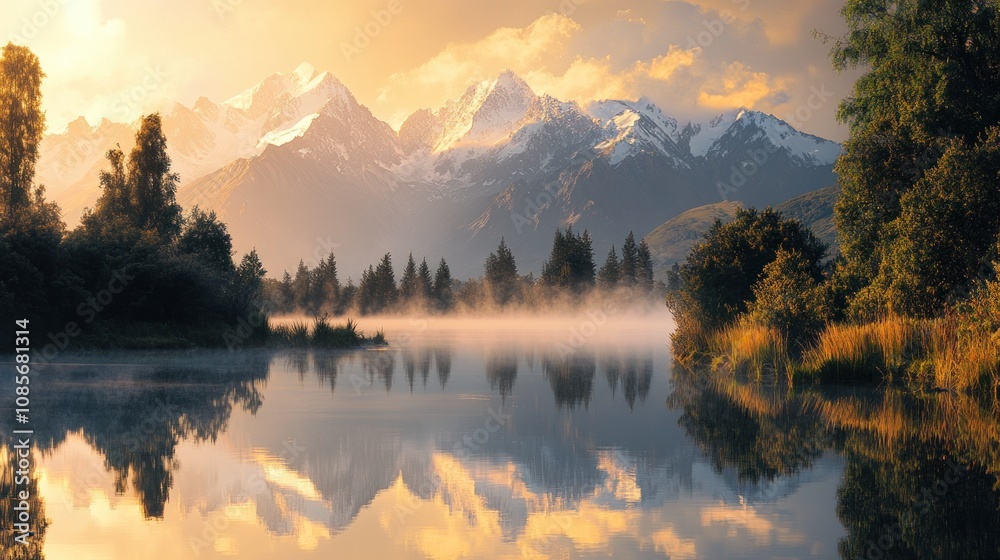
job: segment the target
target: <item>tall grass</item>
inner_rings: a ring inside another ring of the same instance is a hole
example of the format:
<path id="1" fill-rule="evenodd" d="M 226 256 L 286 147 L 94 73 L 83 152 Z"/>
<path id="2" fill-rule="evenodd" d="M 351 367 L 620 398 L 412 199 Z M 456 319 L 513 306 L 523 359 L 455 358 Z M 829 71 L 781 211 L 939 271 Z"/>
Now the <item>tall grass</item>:
<path id="1" fill-rule="evenodd" d="M 738 324 L 723 329 L 709 338 L 709 351 L 715 359 L 715 367 L 724 367 L 737 373 L 753 375 L 759 378 L 766 374 L 788 374 L 790 363 L 787 347 L 787 340 L 778 329 L 751 324 Z"/>
<path id="2" fill-rule="evenodd" d="M 790 351 L 788 341 L 777 330 L 745 322 L 719 330 L 708 336 L 707 348 L 712 360 L 713 369 L 759 376 L 770 373 L 786 376 L 789 380 L 812 379 L 823 381 L 877 381 L 899 379 L 932 388 L 957 391 L 1000 387 L 1000 334 L 993 334 L 963 323 L 955 318 L 923 319 L 890 317 L 871 323 L 855 325 L 829 324 L 813 342 L 799 352 Z"/>
<path id="3" fill-rule="evenodd" d="M 331 325 L 327 316 L 315 319 L 311 329 L 306 323 L 299 321 L 286 325 L 279 325 L 271 327 L 269 343 L 273 346 L 281 347 L 338 349 L 353 348 L 370 344 L 379 345 L 387 344 L 383 331 L 378 331 L 373 337 L 366 337 L 363 332 L 358 329 L 358 323 L 352 319 L 348 319 L 344 325 Z"/>
<path id="4" fill-rule="evenodd" d="M 802 366 L 803 372 L 827 380 L 874 380 L 894 377 L 905 373 L 921 349 L 921 330 L 917 321 L 903 318 L 889 318 L 871 323 L 858 325 L 830 325 L 821 332 L 815 344 L 803 353 Z"/>

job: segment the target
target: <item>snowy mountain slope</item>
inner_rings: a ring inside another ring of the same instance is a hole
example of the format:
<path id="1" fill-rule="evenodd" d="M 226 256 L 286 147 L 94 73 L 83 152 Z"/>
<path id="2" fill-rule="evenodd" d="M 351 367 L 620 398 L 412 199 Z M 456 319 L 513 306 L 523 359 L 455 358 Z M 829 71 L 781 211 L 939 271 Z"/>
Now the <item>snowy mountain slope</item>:
<path id="1" fill-rule="evenodd" d="M 841 146 L 798 131 L 773 116 L 743 109 L 728 111 L 707 122 L 682 122 L 648 100 L 595 102 L 586 107 L 535 94 L 521 78 L 509 71 L 469 87 L 459 99 L 413 113 L 397 132 L 371 114 L 336 77 L 304 64 L 289 73 L 274 74 L 222 104 L 201 97 L 190 107 L 177 104 L 163 118 L 174 169 L 181 174 L 180 202 L 217 210 L 230 225 L 238 252 L 256 246 L 274 275 L 313 255 L 318 240 L 334 240 L 346 275 L 354 275 L 384 252 L 425 254 L 432 260 L 445 255 L 457 277 L 480 274 L 483 257 L 505 236 L 523 272 L 539 271 L 557 226 L 591 230 L 598 255 L 633 229 L 638 236 L 693 207 L 734 199 L 755 206 L 773 205 L 836 181 L 831 169 Z M 41 172 L 72 227 L 83 206 L 93 204 L 99 193 L 96 179 L 106 149 L 118 145 L 129 151 L 133 126 L 104 122 L 94 128 L 79 120 L 65 134 L 46 137 Z M 73 144 L 95 137 L 85 162 L 68 175 L 60 166 L 71 157 Z"/>

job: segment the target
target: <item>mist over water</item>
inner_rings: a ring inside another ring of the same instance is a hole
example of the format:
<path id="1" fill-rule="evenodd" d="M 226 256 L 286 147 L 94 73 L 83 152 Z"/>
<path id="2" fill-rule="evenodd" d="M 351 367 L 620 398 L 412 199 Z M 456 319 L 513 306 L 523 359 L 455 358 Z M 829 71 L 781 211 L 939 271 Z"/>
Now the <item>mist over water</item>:
<path id="1" fill-rule="evenodd" d="M 334 324 L 343 324 L 349 319 L 355 320 L 367 335 L 383 329 L 390 346 L 420 344 L 446 339 L 455 343 L 515 344 L 579 350 L 625 346 L 647 346 L 668 349 L 669 336 L 675 327 L 672 315 L 663 307 L 636 306 L 630 309 L 612 308 L 607 310 L 597 306 L 575 310 L 564 310 L 541 314 L 514 312 L 487 314 L 453 314 L 441 315 L 429 314 L 357 316 L 334 317 L 329 320 Z M 272 317 L 273 324 L 289 324 L 300 322 L 311 325 L 315 318 L 303 315 Z"/>

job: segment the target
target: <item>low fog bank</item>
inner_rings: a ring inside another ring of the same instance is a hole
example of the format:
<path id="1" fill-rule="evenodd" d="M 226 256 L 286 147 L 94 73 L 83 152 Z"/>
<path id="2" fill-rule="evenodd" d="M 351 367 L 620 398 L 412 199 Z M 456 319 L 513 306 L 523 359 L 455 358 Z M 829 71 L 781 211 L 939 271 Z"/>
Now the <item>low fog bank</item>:
<path id="1" fill-rule="evenodd" d="M 413 313 L 402 315 L 343 316 L 329 318 L 334 325 L 344 323 L 349 319 L 355 320 L 367 335 L 382 329 L 390 345 L 395 346 L 417 345 L 442 341 L 494 343 L 505 341 L 517 341 L 561 345 L 572 349 L 594 346 L 666 345 L 675 326 L 674 320 L 668 310 L 663 307 L 652 308 L 647 305 L 625 308 L 609 303 L 542 313 L 519 311 L 501 311 L 493 313 L 462 313 L 440 314 Z M 312 323 L 315 318 L 303 315 L 286 315 L 270 318 L 273 324 Z"/>

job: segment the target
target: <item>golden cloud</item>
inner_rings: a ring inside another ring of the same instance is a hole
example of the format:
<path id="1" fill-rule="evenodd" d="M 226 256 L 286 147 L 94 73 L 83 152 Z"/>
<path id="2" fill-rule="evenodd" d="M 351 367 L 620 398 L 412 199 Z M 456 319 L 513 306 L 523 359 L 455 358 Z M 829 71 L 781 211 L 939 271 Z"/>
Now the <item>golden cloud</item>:
<path id="1" fill-rule="evenodd" d="M 699 92 L 698 103 L 702 107 L 710 109 L 727 109 L 740 106 L 751 108 L 756 104 L 787 87 L 789 81 L 784 78 L 775 78 L 764 72 L 755 72 L 741 62 L 735 62 L 726 66 L 725 70 L 715 84 L 710 84 Z"/>

